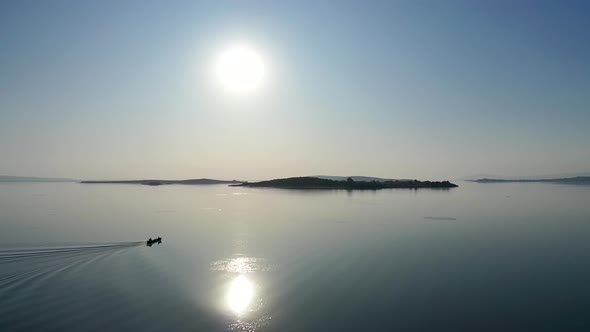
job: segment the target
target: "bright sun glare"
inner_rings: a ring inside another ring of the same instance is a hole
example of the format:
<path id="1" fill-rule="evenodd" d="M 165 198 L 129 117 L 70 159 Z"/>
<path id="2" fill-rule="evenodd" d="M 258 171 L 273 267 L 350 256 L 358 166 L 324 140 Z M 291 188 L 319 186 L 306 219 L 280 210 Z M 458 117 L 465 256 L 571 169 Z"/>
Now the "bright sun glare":
<path id="1" fill-rule="evenodd" d="M 252 299 L 253 295 L 253 288 L 252 284 L 244 275 L 240 275 L 231 282 L 229 290 L 227 294 L 227 303 L 229 307 L 234 313 L 239 314 L 243 313 L 250 303 Z"/>
<path id="2" fill-rule="evenodd" d="M 237 44 L 227 48 L 217 59 L 215 70 L 216 75 L 223 88 L 233 93 L 242 94 L 248 94 L 258 89 L 264 79 L 265 73 L 265 65 L 259 53 L 253 48 L 243 44 Z"/>

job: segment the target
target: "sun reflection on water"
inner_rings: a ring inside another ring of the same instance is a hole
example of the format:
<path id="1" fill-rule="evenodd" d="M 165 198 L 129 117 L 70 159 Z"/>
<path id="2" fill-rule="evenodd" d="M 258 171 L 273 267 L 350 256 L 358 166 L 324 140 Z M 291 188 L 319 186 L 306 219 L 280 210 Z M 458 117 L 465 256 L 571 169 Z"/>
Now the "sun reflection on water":
<path id="1" fill-rule="evenodd" d="M 254 294 L 254 288 L 250 280 L 243 275 L 239 275 L 239 276 L 232 280 L 226 298 L 227 304 L 230 310 L 239 315 L 244 313 L 252 301 Z"/>
<path id="2" fill-rule="evenodd" d="M 214 271 L 222 273 L 225 286 L 223 292 L 220 303 L 223 311 L 232 314 L 231 319 L 233 321 L 228 327 L 228 331 L 254 332 L 261 328 L 270 324 L 272 317 L 265 312 L 265 304 L 262 296 L 265 288 L 260 285 L 260 273 L 272 271 L 276 268 L 276 265 L 269 262 L 265 258 L 255 257 L 250 257 L 236 254 L 236 256 L 211 262 L 210 269 Z"/>
<path id="3" fill-rule="evenodd" d="M 211 263 L 211 269 L 214 271 L 221 271 L 225 272 L 234 273 L 245 274 L 253 272 L 268 271 L 273 269 L 273 266 L 266 261 L 265 259 L 253 257 L 239 257 L 223 260 L 219 260 Z"/>

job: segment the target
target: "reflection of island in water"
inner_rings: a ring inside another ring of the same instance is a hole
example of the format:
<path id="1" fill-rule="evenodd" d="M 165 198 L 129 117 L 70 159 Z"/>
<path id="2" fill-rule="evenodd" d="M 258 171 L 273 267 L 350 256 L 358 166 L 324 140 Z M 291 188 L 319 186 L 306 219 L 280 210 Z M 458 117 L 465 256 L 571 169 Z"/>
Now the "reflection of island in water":
<path id="1" fill-rule="evenodd" d="M 247 182 L 231 185 L 232 186 L 257 187 L 281 188 L 288 189 L 335 189 L 358 190 L 372 190 L 394 188 L 451 188 L 459 186 L 448 181 L 429 181 L 407 180 L 371 181 L 355 181 L 351 178 L 341 181 L 326 179 L 311 177 L 291 177 L 293 178 L 276 179 L 267 181 L 253 182 Z"/>

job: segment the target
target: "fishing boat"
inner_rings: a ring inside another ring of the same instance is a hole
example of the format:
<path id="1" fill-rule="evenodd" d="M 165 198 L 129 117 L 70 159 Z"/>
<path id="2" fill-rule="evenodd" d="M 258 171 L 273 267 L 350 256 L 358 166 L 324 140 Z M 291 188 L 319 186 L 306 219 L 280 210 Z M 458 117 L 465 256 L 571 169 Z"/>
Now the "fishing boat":
<path id="1" fill-rule="evenodd" d="M 146 243 L 146 244 L 148 244 L 146 245 L 151 247 L 152 245 L 158 243 L 156 244 L 160 244 L 162 242 L 162 238 L 161 237 L 157 237 L 159 238 L 153 239 L 149 238 Z"/>

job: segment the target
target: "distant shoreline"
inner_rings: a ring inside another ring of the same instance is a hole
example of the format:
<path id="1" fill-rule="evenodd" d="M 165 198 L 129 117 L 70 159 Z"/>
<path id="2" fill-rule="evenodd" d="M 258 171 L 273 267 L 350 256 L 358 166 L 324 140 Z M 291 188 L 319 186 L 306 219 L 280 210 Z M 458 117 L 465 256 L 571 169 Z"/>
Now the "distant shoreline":
<path id="1" fill-rule="evenodd" d="M 501 179 L 485 178 L 474 180 L 465 180 L 467 181 L 479 183 L 515 183 L 513 182 L 522 183 L 531 183 L 535 182 L 548 183 L 576 184 L 590 184 L 590 177 L 579 176 L 579 177 L 564 178 L 548 179 Z"/>
<path id="2" fill-rule="evenodd" d="M 136 184 L 153 186 L 168 185 L 174 184 L 193 185 L 200 185 L 223 184 L 237 184 L 242 182 L 234 180 L 226 180 L 206 179 L 202 179 L 173 180 L 127 180 L 111 181 L 107 180 L 101 181 L 80 181 L 81 184 Z"/>
<path id="3" fill-rule="evenodd" d="M 320 190 L 331 189 L 360 190 L 399 189 L 417 189 L 421 188 L 440 189 L 445 189 L 458 187 L 459 186 L 448 181 L 428 181 L 408 180 L 386 181 L 379 182 L 375 181 L 355 181 L 351 179 L 341 181 L 311 177 L 294 177 L 292 178 L 276 179 L 267 181 L 253 182 L 246 182 L 229 186 L 242 187 L 269 188 L 292 189 Z"/>
<path id="4" fill-rule="evenodd" d="M 77 182 L 78 180 L 67 178 L 54 178 L 34 177 L 14 176 L 10 176 L 0 175 L 0 182 L 13 183 L 44 183 L 67 182 Z"/>

